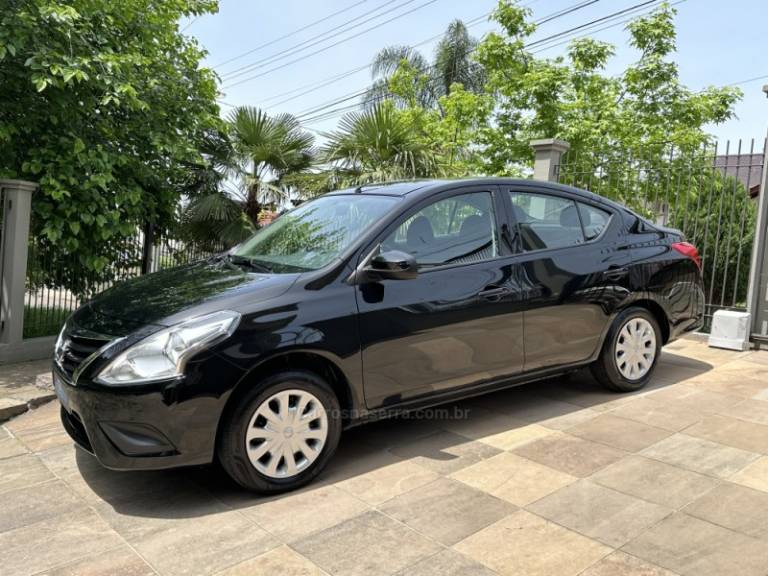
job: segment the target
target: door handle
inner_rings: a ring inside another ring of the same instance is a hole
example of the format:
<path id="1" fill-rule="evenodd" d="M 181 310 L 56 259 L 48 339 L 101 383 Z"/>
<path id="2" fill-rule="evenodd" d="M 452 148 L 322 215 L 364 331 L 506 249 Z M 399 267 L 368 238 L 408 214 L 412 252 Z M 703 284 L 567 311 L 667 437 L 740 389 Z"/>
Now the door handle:
<path id="1" fill-rule="evenodd" d="M 509 292 L 509 289 L 505 287 L 493 286 L 488 286 L 477 294 L 481 297 L 490 300 L 496 300 L 500 299 Z"/>
<path id="2" fill-rule="evenodd" d="M 622 279 L 629 275 L 629 269 L 625 267 L 620 267 L 618 268 L 611 268 L 603 273 L 603 278 L 607 280 L 617 281 Z"/>

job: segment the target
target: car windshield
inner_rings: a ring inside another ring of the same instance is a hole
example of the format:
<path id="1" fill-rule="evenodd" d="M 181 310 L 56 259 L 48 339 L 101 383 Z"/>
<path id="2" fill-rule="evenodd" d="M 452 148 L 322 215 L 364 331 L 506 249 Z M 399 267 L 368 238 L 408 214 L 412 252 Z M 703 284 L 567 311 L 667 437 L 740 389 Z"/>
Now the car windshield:
<path id="1" fill-rule="evenodd" d="M 270 225 L 262 229 L 233 252 L 234 260 L 249 264 L 253 269 L 279 273 L 299 272 L 318 269 L 327 265 L 336 258 L 398 201 L 396 197 L 355 194 L 324 196 L 302 205 L 281 216 Z"/>

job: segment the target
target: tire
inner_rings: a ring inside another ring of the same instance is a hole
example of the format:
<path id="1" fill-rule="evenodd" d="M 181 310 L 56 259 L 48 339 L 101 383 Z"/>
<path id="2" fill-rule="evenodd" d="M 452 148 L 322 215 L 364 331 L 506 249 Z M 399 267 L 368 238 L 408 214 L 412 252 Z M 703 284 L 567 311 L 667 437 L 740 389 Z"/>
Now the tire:
<path id="1" fill-rule="evenodd" d="M 342 425 L 338 399 L 328 384 L 315 374 L 303 371 L 288 371 L 269 376 L 259 385 L 246 392 L 226 415 L 218 448 L 218 460 L 230 477 L 243 487 L 262 493 L 278 493 L 296 489 L 308 483 L 322 471 L 335 452 L 340 437 Z M 297 413 L 303 401 L 307 402 L 303 411 L 305 421 L 295 420 L 303 415 Z"/>
<path id="2" fill-rule="evenodd" d="M 619 392 L 629 392 L 641 389 L 649 382 L 657 366 L 662 344 L 662 334 L 656 319 L 646 308 L 630 307 L 617 315 L 607 335 L 599 357 L 590 367 L 595 378 L 608 389 Z M 626 341 L 626 349 L 622 349 Z"/>

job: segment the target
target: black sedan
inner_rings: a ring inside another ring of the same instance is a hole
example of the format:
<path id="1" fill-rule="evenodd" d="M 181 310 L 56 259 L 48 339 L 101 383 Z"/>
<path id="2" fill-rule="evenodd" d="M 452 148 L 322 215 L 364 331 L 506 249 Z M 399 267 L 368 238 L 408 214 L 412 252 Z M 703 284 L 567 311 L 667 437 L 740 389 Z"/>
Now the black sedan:
<path id="1" fill-rule="evenodd" d="M 205 261 L 141 277 L 112 288 L 77 310 L 63 328 L 55 349 L 54 378 L 64 425 L 74 440 L 111 469 L 154 469 L 210 463 L 215 459 L 243 486 L 265 492 L 289 490 L 307 483 L 321 471 L 334 453 L 342 429 L 404 410 L 420 408 L 591 366 L 595 378 L 614 391 L 632 391 L 643 387 L 651 378 L 663 345 L 701 325 L 704 305 L 699 255 L 678 231 L 659 227 L 619 205 L 588 192 L 548 183 L 505 178 L 370 185 L 328 194 L 292 210 L 233 250 Z"/>

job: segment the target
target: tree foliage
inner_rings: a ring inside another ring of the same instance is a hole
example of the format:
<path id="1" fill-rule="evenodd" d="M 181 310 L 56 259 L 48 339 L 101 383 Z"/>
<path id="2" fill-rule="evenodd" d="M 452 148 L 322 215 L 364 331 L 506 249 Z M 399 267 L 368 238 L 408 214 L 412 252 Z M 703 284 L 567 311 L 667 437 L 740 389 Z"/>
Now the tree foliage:
<path id="1" fill-rule="evenodd" d="M 70 254 L 86 269 L 101 271 L 116 257 L 121 238 L 134 233 L 137 227 L 146 221 L 162 226 L 174 218 L 180 194 L 178 186 L 185 178 L 185 165 L 199 158 L 199 143 L 206 133 L 218 124 L 214 73 L 199 66 L 203 52 L 195 41 L 179 33 L 178 19 L 217 10 L 216 0 L 73 0 L 65 3 L 55 0 L 3 0 L 0 26 L 0 176 L 32 180 L 41 184 L 34 202 L 34 230 L 41 244 L 53 245 Z"/>
<path id="2" fill-rule="evenodd" d="M 449 94 L 454 85 L 460 84 L 468 91 L 478 93 L 483 91 L 485 80 L 485 74 L 480 63 L 474 60 L 472 55 L 479 41 L 470 35 L 465 24 L 458 19 L 451 22 L 436 47 L 432 63 L 423 55 L 413 47 L 401 45 L 389 46 L 382 49 L 374 57 L 371 68 L 372 84 L 363 98 L 363 102 L 367 107 L 388 98 L 393 99 L 397 105 L 405 105 L 398 93 L 392 90 L 390 85 L 393 75 L 403 66 L 416 72 L 411 78 L 416 102 L 421 106 L 429 108 L 439 107 L 439 99 Z"/>
<path id="3" fill-rule="evenodd" d="M 486 152 L 486 172 L 503 175 L 516 164 L 531 162 L 530 140 L 538 138 L 559 138 L 570 142 L 573 155 L 591 155 L 595 160 L 609 158 L 614 150 L 623 156 L 661 157 L 670 143 L 689 152 L 698 148 L 710 138 L 705 129 L 707 124 L 723 122 L 732 116 L 734 104 L 740 96 L 739 89 L 724 87 L 692 92 L 680 83 L 677 64 L 672 60 L 676 39 L 673 8 L 665 3 L 647 15 L 633 20 L 628 26 L 629 42 L 639 53 L 639 59 L 618 76 L 607 75 L 606 66 L 615 49 L 611 45 L 588 38 L 575 40 L 570 44 L 566 55 L 551 59 L 536 58 L 524 48 L 537 26 L 528 21 L 529 11 L 508 0 L 501 0 L 493 16 L 501 28 L 501 32 L 489 34 L 478 48 L 477 57 L 482 64 L 488 79 L 487 88 L 494 96 L 496 104 L 493 120 L 494 130 L 484 133 L 482 143 Z"/>
<path id="4" fill-rule="evenodd" d="M 206 162 L 201 166 L 201 192 L 194 195 L 183 214 L 185 232 L 196 242 L 207 243 L 216 238 L 228 245 L 236 244 L 251 235 L 257 229 L 259 213 L 266 204 L 279 204 L 288 199 L 290 188 L 282 183 L 287 176 L 301 174 L 309 168 L 314 158 L 313 137 L 302 129 L 294 117 L 287 114 L 272 116 L 257 108 L 245 106 L 236 108 L 230 113 L 226 124 L 216 138 L 208 141 L 211 146 L 203 155 Z"/>

